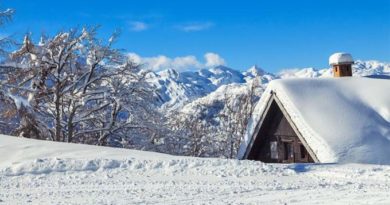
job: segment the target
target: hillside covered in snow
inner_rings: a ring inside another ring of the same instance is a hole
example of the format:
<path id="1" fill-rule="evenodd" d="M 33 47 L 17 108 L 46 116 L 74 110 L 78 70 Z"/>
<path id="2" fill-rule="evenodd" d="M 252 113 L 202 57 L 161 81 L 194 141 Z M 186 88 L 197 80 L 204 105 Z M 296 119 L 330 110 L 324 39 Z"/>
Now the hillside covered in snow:
<path id="1" fill-rule="evenodd" d="M 149 152 L 112 148 L 44 141 L 0 135 L 0 204 L 386 204 L 390 203 L 390 167 L 381 165 L 347 164 L 305 164 L 266 164 L 259 162 L 222 159 L 210 159 L 173 156 Z"/>

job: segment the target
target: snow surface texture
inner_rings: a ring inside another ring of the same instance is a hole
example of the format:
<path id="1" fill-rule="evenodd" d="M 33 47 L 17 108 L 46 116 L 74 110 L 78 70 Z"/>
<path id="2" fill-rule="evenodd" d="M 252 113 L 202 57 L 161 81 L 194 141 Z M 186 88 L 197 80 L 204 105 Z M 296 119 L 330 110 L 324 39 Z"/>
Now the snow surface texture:
<path id="1" fill-rule="evenodd" d="M 352 63 L 354 62 L 352 57 L 351 54 L 347 53 L 335 53 L 331 55 L 329 59 L 329 65 L 344 64 L 348 63 Z"/>
<path id="2" fill-rule="evenodd" d="M 342 165 L 334 164 L 321 165 L 315 164 L 265 164 L 260 162 L 219 159 L 210 159 L 172 156 L 148 152 L 111 148 L 33 140 L 0 135 L 0 204 L 390 204 L 390 166 L 379 165 L 347 164 Z"/>
<path id="3" fill-rule="evenodd" d="M 390 96 L 389 92 L 390 88 L 390 81 L 384 79 L 356 78 L 301 79 L 294 79 L 276 80 L 271 82 L 254 111 L 256 113 L 248 126 L 247 132 L 238 157 L 242 158 L 253 132 L 267 101 L 270 97 L 270 93 L 272 90 L 288 112 L 292 120 L 318 158 L 320 162 L 326 163 L 330 162 L 355 163 L 390 164 Z"/>

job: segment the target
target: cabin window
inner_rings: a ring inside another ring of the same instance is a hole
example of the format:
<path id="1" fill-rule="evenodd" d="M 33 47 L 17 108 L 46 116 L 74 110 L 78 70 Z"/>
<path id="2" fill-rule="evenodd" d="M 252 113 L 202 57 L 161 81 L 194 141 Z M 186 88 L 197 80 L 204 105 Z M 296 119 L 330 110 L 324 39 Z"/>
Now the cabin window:
<path id="1" fill-rule="evenodd" d="M 307 156 L 307 152 L 305 148 L 301 143 L 300 145 L 300 155 L 302 159 L 306 158 Z"/>
<path id="2" fill-rule="evenodd" d="M 289 142 L 283 142 L 284 150 L 284 160 L 287 160 L 292 158 L 293 159 L 294 157 L 293 144 Z"/>
<path id="3" fill-rule="evenodd" d="M 271 159 L 278 159 L 278 154 L 277 141 L 272 141 L 271 140 L 270 145 Z"/>
<path id="4" fill-rule="evenodd" d="M 335 72 L 339 71 L 338 70 L 337 66 L 336 68 L 335 66 Z"/>

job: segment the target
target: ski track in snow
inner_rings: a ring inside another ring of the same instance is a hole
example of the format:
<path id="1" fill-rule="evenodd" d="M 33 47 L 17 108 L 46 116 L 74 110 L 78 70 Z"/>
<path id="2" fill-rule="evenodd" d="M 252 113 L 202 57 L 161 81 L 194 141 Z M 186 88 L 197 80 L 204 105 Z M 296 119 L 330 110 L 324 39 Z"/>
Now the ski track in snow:
<path id="1" fill-rule="evenodd" d="M 61 158 L 43 158 L 23 162 L 0 168 L 0 204 L 390 204 L 390 166 L 353 164 L 339 165 L 341 164 L 309 165 L 301 164 L 281 165 L 256 162 L 219 159 L 207 159 L 172 157 L 172 159 L 161 159 L 157 158 L 153 160 L 142 160 L 134 158 L 120 160 L 114 159 L 83 159 Z"/>

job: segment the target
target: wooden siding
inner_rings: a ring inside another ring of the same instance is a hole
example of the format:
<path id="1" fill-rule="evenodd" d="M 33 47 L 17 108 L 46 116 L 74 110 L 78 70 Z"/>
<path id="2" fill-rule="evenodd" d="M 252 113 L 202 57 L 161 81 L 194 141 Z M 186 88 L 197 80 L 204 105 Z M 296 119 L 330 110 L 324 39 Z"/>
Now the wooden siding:
<path id="1" fill-rule="evenodd" d="M 265 162 L 274 163 L 289 163 L 298 162 L 302 163 L 309 162 L 314 162 L 312 158 L 300 140 L 292 127 L 276 102 L 273 100 L 266 114 L 263 122 L 260 126 L 259 131 L 249 151 L 247 158 L 253 160 L 257 160 Z"/>
<path id="2" fill-rule="evenodd" d="M 343 64 L 339 65 L 333 65 L 333 71 L 334 77 L 347 77 L 352 76 L 352 65 L 350 64 Z"/>

